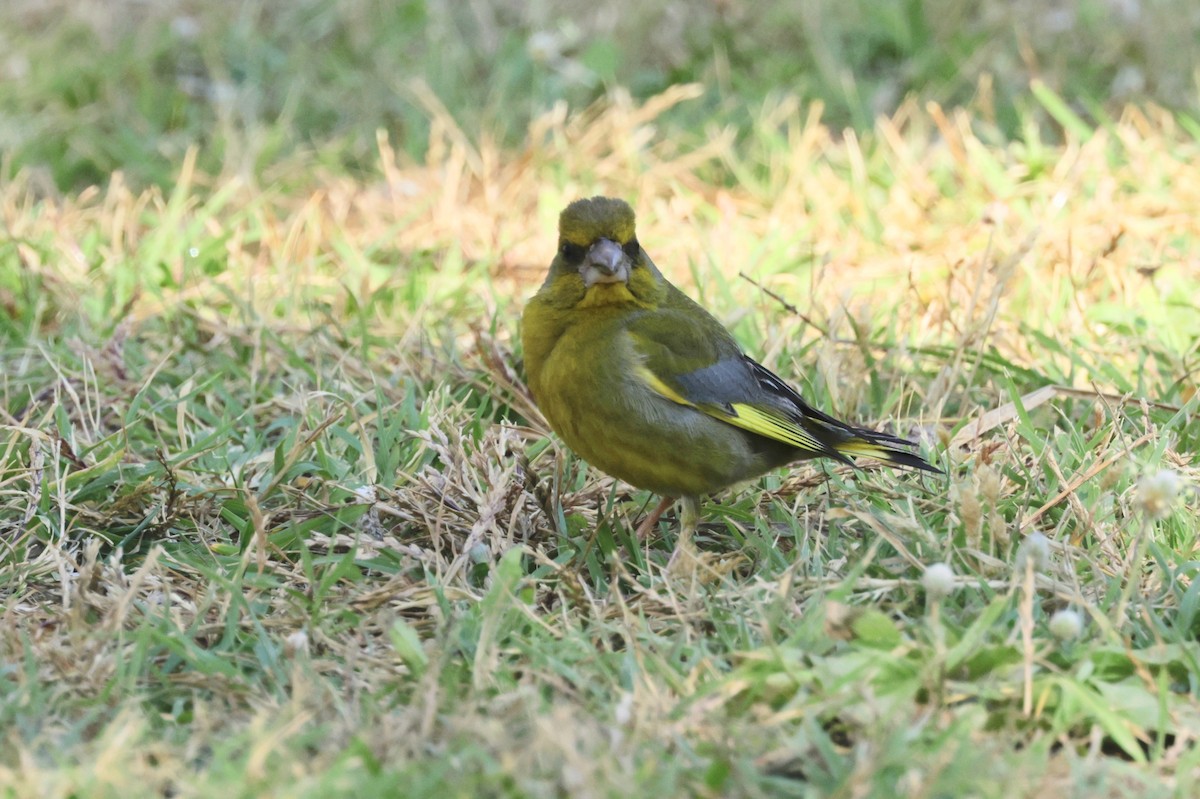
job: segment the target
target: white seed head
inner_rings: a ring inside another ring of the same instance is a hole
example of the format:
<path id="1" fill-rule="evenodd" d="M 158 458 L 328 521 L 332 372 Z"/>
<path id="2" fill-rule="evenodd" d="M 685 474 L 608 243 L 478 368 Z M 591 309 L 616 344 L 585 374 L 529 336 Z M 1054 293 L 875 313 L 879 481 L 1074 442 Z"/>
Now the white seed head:
<path id="1" fill-rule="evenodd" d="M 634 698 L 632 693 L 627 692 L 622 695 L 615 708 L 614 713 L 614 718 L 618 725 L 625 726 L 629 724 L 633 718 L 634 702 Z"/>
<path id="2" fill-rule="evenodd" d="M 181 39 L 189 40 L 193 40 L 199 37 L 202 32 L 202 26 L 196 17 L 185 15 L 175 16 L 171 21 L 170 26 L 172 33 Z"/>
<path id="3" fill-rule="evenodd" d="M 306 655 L 309 649 L 309 640 L 306 630 L 300 629 L 289 634 L 284 640 L 284 654 L 289 657 L 294 657 Z"/>
<path id="4" fill-rule="evenodd" d="M 1060 609 L 1053 614 L 1049 621 L 1049 629 L 1052 635 L 1061 642 L 1078 637 L 1082 633 L 1083 621 L 1080 612 L 1070 609 Z"/>
<path id="5" fill-rule="evenodd" d="M 558 60 L 562 54 L 562 44 L 559 36 L 547 31 L 537 31 L 530 36 L 526 43 L 526 49 L 531 59 L 538 63 L 547 63 Z"/>
<path id="6" fill-rule="evenodd" d="M 1043 571 L 1049 563 L 1050 555 L 1050 546 L 1048 538 L 1039 531 L 1035 531 L 1026 536 L 1018 549 L 1017 560 L 1018 567 L 1023 568 L 1027 562 L 1031 562 L 1035 571 Z"/>
<path id="7" fill-rule="evenodd" d="M 1160 519 L 1170 514 L 1172 506 L 1180 491 L 1180 478 L 1177 472 L 1168 469 L 1161 470 L 1154 474 L 1143 476 L 1138 482 L 1133 503 L 1150 519 Z"/>
<path id="8" fill-rule="evenodd" d="M 955 574 L 949 565 L 939 562 L 927 566 L 922 577 L 922 585 L 928 597 L 932 599 L 941 599 L 951 594 L 955 587 Z"/>

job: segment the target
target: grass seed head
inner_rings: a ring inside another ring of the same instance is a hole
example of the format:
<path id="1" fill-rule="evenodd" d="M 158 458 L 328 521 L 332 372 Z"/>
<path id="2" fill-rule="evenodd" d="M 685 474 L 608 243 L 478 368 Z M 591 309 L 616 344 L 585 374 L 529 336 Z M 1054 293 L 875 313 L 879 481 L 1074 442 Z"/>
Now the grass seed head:
<path id="1" fill-rule="evenodd" d="M 995 469 L 989 465 L 983 464 L 976 469 L 976 479 L 978 484 L 980 497 L 993 507 L 998 500 L 1001 492 L 1001 483 L 999 475 Z"/>
<path id="2" fill-rule="evenodd" d="M 981 540 L 983 509 L 980 499 L 980 493 L 972 483 L 968 481 L 959 485 L 957 492 L 959 503 L 958 512 L 964 526 L 967 544 L 974 548 L 978 548 Z"/>

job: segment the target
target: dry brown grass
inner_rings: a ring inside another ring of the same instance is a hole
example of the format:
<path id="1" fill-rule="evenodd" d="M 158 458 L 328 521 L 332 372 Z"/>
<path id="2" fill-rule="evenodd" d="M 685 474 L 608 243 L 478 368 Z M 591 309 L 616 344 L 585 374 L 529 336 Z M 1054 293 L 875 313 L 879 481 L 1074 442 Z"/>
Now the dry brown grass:
<path id="1" fill-rule="evenodd" d="M 1055 322 L 1048 335 L 1105 338 L 1084 311 L 1103 301 L 1137 308 L 1141 293 L 1167 294 L 1200 267 L 1185 245 L 1195 234 L 1197 146 L 1162 110 L 1130 108 L 1114 127 L 1062 147 L 1013 143 L 1000 148 L 979 139 L 968 112 L 903 107 L 893 119 L 882 118 L 869 142 L 821 126 L 819 110 L 784 102 L 761 117 L 762 138 L 736 146 L 730 131 L 707 131 L 702 143 L 665 138 L 654 122 L 663 109 L 697 96 L 693 87 L 681 86 L 642 105 L 621 94 L 578 116 L 559 108 L 534 122 L 521 152 L 504 152 L 493 141 L 469 139 L 430 95 L 424 95 L 435 125 L 426 163 L 405 163 L 380 134 L 381 179 L 365 184 L 325 173 L 313 177 L 310 192 L 282 195 L 234 180 L 218 183 L 194 172 L 194 158 L 183 164 L 173 201 L 156 190 L 134 194 L 117 178 L 109 187 L 35 205 L 27 183 L 14 180 L 0 195 L 4 223 L 29 272 L 55 282 L 55 300 L 71 301 L 92 286 L 108 284 L 150 247 L 178 279 L 189 271 L 179 239 L 219 238 L 229 270 L 170 295 L 170 301 L 205 306 L 221 289 L 268 313 L 290 308 L 298 323 L 312 322 L 306 306 L 279 301 L 301 286 L 329 293 L 366 294 L 385 281 L 405 282 L 405 253 L 449 254 L 450 263 L 483 264 L 496 282 L 484 295 L 494 304 L 518 303 L 542 278 L 560 207 L 578 195 L 604 193 L 631 198 L 640 214 L 642 234 L 657 262 L 676 282 L 689 283 L 690 267 L 721 275 L 741 301 L 759 296 L 755 287 L 735 285 L 738 272 L 760 279 L 814 320 L 838 315 L 844 305 L 896 305 L 914 342 L 954 340 L 975 348 L 989 331 L 1007 357 L 1030 363 L 1029 341 L 1012 327 L 1024 318 Z M 376 268 L 363 285 L 340 285 L 348 268 L 336 242 L 362 252 L 395 251 L 391 276 Z M 132 310 L 143 317 L 161 311 L 164 300 L 141 294 Z M 100 262 L 83 256 L 82 236 L 101 237 Z M 747 178 L 728 186 L 712 179 L 723 174 Z M 380 321 L 403 327 L 414 323 L 406 318 Z"/>

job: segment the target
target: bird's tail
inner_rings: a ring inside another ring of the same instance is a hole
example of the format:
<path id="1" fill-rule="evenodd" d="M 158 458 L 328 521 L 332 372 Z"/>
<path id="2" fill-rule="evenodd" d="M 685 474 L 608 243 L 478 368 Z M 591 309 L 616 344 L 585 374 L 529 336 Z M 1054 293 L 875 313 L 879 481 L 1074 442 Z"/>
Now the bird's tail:
<path id="1" fill-rule="evenodd" d="M 853 456 L 870 457 L 898 467 L 908 468 L 942 474 L 941 470 L 933 466 L 917 454 L 901 447 L 916 447 L 915 443 L 902 438 L 883 433 L 856 428 L 852 437 L 833 445 L 838 453 L 848 458 Z"/>

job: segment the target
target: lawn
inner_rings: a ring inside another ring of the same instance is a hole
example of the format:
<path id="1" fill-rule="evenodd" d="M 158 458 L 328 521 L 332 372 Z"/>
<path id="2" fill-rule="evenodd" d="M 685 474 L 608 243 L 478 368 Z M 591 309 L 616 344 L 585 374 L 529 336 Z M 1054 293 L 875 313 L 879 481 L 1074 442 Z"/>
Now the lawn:
<path id="1" fill-rule="evenodd" d="M 489 98 L 472 96 L 470 45 L 489 30 L 522 30 L 505 2 L 476 3 L 469 21 L 409 2 L 389 29 L 375 4 L 260 6 L 216 28 L 219 11 L 163 13 L 122 33 L 85 1 L 47 29 L 34 8 L 6 9 L 9 85 L 0 84 L 0 309 L 0 796 L 309 796 L 1188 797 L 1200 794 L 1200 417 L 1200 105 L 1161 88 L 1196 49 L 1120 61 L 1121 43 L 1103 39 L 1089 71 L 1067 50 L 1032 77 L 1013 68 L 962 97 L 964 64 L 917 58 L 931 42 L 970 45 L 986 15 L 947 32 L 929 11 L 872 20 L 876 50 L 838 52 L 860 82 L 840 94 L 833 54 L 810 51 L 793 91 L 779 90 L 781 60 L 739 61 L 777 20 L 697 19 L 711 50 L 625 54 L 621 37 L 589 39 L 561 25 L 519 47 L 500 36 Z M 668 515 L 647 542 L 632 532 L 657 499 L 589 468 L 551 434 L 525 388 L 518 319 L 555 253 L 557 214 L 569 200 L 598 193 L 627 198 L 639 214 L 639 239 L 664 273 L 724 322 L 750 352 L 827 412 L 913 438 L 945 476 L 808 461 L 705 500 L 697 569 L 668 571 L 679 520 Z M 1133 63 L 1159 95 L 1079 100 Z M 381 48 L 447 26 L 470 40 L 454 48 Z M 881 110 L 878 52 L 910 66 Z M 988 64 L 1053 46 L 1038 40 L 983 49 Z M 1128 38 L 1176 35 L 1148 9 Z M 324 58 L 304 59 L 302 34 L 324 31 Z M 846 39 L 857 21 L 850 11 L 830 24 Z"/>

